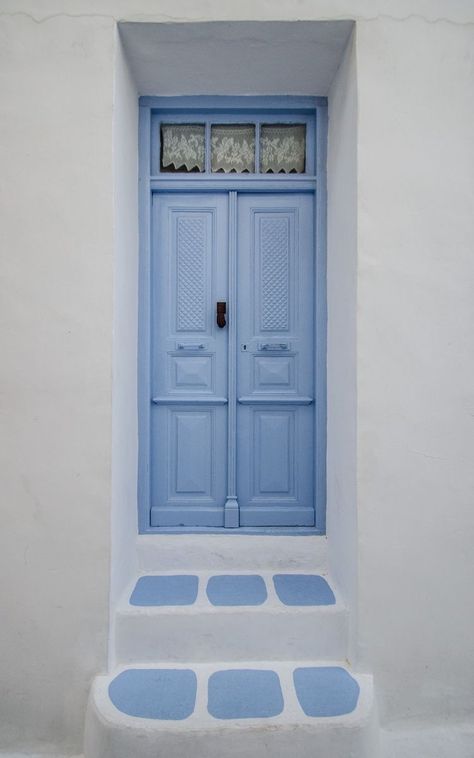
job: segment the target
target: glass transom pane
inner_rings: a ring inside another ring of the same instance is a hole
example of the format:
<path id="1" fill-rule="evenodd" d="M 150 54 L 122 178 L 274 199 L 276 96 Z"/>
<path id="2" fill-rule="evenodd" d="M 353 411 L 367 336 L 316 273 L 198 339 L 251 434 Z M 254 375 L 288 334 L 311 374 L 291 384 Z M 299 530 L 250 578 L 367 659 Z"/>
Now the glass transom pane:
<path id="1" fill-rule="evenodd" d="M 179 171 L 184 172 L 205 172 L 205 126 L 201 124 L 162 124 L 161 129 L 161 161 L 160 170 L 167 172 Z"/>
<path id="2" fill-rule="evenodd" d="M 305 169 L 306 137 L 306 124 L 262 124 L 260 135 L 260 172 L 265 173 L 304 173 Z"/>
<path id="3" fill-rule="evenodd" d="M 224 124 L 211 126 L 211 171 L 229 173 L 233 172 L 242 173 L 255 172 L 255 124 Z"/>

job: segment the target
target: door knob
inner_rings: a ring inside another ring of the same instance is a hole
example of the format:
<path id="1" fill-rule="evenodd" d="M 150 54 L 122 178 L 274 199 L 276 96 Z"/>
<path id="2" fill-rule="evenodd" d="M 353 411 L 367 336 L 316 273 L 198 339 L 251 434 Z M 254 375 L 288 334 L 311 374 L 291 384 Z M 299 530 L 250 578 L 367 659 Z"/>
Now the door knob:
<path id="1" fill-rule="evenodd" d="M 226 316 L 225 318 L 226 310 L 226 302 L 217 302 L 216 307 L 216 316 L 217 324 L 219 328 L 224 328 L 226 325 Z"/>

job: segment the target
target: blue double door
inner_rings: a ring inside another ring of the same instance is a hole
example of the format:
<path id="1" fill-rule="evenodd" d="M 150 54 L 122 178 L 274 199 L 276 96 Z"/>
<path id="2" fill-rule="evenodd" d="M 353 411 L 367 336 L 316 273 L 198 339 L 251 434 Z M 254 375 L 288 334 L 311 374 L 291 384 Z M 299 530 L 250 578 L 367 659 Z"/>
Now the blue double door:
<path id="1" fill-rule="evenodd" d="M 315 517 L 314 486 L 314 196 L 309 193 L 239 194 L 235 192 L 201 193 L 155 193 L 153 201 L 152 313 L 151 344 L 152 349 L 150 463 L 151 494 L 150 521 L 151 527 L 270 527 L 313 526 Z"/>

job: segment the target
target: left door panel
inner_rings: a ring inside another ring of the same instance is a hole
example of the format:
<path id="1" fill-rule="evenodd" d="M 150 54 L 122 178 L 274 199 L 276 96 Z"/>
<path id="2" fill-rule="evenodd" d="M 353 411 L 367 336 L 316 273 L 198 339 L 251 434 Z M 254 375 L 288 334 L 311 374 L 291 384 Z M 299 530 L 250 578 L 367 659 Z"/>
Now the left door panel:
<path id="1" fill-rule="evenodd" d="M 218 328 L 216 321 L 216 302 L 227 301 L 228 273 L 228 200 L 225 194 L 155 194 L 153 199 L 152 314 L 151 438 L 150 443 L 151 487 L 150 526 L 223 526 L 227 473 L 227 330 Z"/>

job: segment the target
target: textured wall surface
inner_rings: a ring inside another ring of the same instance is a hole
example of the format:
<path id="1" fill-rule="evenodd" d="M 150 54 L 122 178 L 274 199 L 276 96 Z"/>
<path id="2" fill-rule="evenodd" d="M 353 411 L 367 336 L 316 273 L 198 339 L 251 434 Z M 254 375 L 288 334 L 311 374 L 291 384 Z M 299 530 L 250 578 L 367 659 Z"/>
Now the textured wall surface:
<path id="1" fill-rule="evenodd" d="M 357 89 L 356 36 L 354 32 L 329 93 L 327 290 L 328 294 L 327 381 L 328 425 L 327 448 L 327 532 L 330 548 L 329 555 L 331 573 L 343 592 L 350 611 L 350 651 L 352 660 L 356 660 L 357 628 L 357 402 L 356 362 L 357 261 Z"/>
<path id="2" fill-rule="evenodd" d="M 338 541 L 339 581 L 358 610 L 359 630 L 355 647 L 362 667 L 375 670 L 384 717 L 459 715 L 474 694 L 472 662 L 473 494 L 473 284 L 474 274 L 472 209 L 473 39 L 473 3 L 459 0 L 311 0 L 271 3 L 260 0 L 138 0 L 0 0 L 0 85 L 2 228 L 1 281 L 2 527 L 0 534 L 2 621 L 0 628 L 0 746 L 8 748 L 51 743 L 80 749 L 86 693 L 92 676 L 106 667 L 112 534 L 117 557 L 130 543 L 113 515 L 134 524 L 133 441 L 112 444 L 112 428 L 135 435 L 134 419 L 127 409 L 135 381 L 124 360 L 113 356 L 113 328 L 133 358 L 133 325 L 122 318 L 133 311 L 135 262 L 128 253 L 137 236 L 127 195 L 136 156 L 117 172 L 112 145 L 132 146 L 133 86 L 117 48 L 117 21 L 147 21 L 356 19 L 356 44 L 349 67 L 332 88 L 331 113 L 347 117 L 344 146 L 349 180 L 354 187 L 354 154 L 357 147 L 357 217 L 347 192 L 339 224 L 350 226 L 331 238 L 338 257 L 329 265 L 330 288 L 347 287 L 346 311 L 330 302 L 330 339 L 342 331 L 344 312 L 357 349 L 346 337 L 330 346 L 332 372 L 355 365 L 353 376 L 330 388 L 333 408 L 339 396 L 351 414 L 347 469 L 332 455 L 332 503 L 339 522 L 354 525 Z M 344 167 L 333 154 L 331 185 L 341 202 Z M 341 411 L 329 418 L 331 440 L 343 435 Z M 357 75 L 357 143 L 353 145 L 347 125 L 354 122 L 355 71 Z M 112 471 L 113 459 L 126 461 L 127 473 Z M 113 576 L 115 592 L 124 580 L 119 567 Z M 118 222 L 121 207 L 128 217 Z"/>
<path id="3" fill-rule="evenodd" d="M 2 621 L 0 628 L 0 745 L 11 746 L 42 741 L 80 745 L 85 696 L 92 675 L 105 665 L 107 636 L 110 538 L 112 296 L 113 252 L 112 195 L 112 116 L 113 22 L 57 17 L 40 25 L 21 14 L 0 16 L 2 241 L 1 348 L 2 419 L 1 490 L 3 524 L 0 534 Z"/>
<path id="4" fill-rule="evenodd" d="M 357 346 L 358 356 L 358 449 L 359 601 L 361 658 L 374 668 L 381 686 L 382 713 L 392 717 L 449 715 L 472 709 L 474 684 L 472 623 L 474 617 L 473 496 L 474 405 L 473 380 L 474 274 L 474 157 L 472 137 L 474 121 L 474 26 L 412 18 L 402 23 L 387 19 L 361 25 L 358 36 L 359 118 L 359 237 Z"/>

